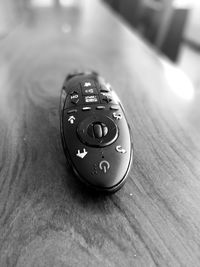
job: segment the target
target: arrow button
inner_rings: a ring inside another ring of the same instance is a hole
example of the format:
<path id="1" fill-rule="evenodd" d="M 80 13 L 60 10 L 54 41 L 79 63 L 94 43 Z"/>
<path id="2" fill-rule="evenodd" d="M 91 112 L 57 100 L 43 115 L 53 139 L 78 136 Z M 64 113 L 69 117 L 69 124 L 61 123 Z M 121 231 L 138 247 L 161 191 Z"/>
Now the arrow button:
<path id="1" fill-rule="evenodd" d="M 87 154 L 88 153 L 84 147 L 83 152 L 80 151 L 82 150 L 78 150 L 77 154 L 75 155 L 78 157 L 82 158 L 83 159 Z"/>
<path id="2" fill-rule="evenodd" d="M 121 120 L 122 119 L 122 115 L 123 114 L 119 113 L 114 112 L 113 115 L 114 118 L 118 120 Z"/>
<path id="3" fill-rule="evenodd" d="M 71 124 L 73 124 L 75 120 L 75 117 L 73 116 L 71 116 L 68 118 L 68 122 Z"/>
<path id="4" fill-rule="evenodd" d="M 120 153 L 125 154 L 126 152 L 127 151 L 123 148 L 121 147 L 123 146 L 118 145 L 120 146 L 116 146 L 116 151 Z"/>

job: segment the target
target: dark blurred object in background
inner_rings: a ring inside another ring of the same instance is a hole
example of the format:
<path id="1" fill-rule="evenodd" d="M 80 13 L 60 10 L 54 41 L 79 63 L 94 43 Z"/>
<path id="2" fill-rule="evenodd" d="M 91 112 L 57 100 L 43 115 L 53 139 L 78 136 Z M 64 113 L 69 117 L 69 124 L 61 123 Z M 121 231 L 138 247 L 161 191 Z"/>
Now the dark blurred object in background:
<path id="1" fill-rule="evenodd" d="M 128 21 L 130 25 L 137 29 L 140 34 L 151 43 L 159 50 L 168 56 L 171 60 L 176 61 L 177 59 L 180 46 L 183 39 L 183 35 L 190 7 L 189 1 L 157 0 L 104 0 L 116 11 L 124 18 Z"/>

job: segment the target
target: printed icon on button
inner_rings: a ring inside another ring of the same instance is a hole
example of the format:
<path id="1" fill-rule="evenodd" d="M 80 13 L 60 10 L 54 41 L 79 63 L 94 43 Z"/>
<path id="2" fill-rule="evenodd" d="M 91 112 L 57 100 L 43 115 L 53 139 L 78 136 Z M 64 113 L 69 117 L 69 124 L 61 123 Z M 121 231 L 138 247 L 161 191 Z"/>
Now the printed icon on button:
<path id="1" fill-rule="evenodd" d="M 91 84 L 90 82 L 85 82 L 84 85 L 84 87 L 88 87 L 92 85 Z"/>
<path id="2" fill-rule="evenodd" d="M 110 169 L 110 165 L 108 161 L 103 160 L 103 162 L 102 160 L 99 164 L 99 169 L 105 173 L 108 173 L 106 172 Z"/>
<path id="3" fill-rule="evenodd" d="M 96 95 L 92 95 L 90 96 L 86 96 L 85 99 L 86 104 L 87 103 L 91 103 L 98 102 L 98 99 Z"/>
<path id="4" fill-rule="evenodd" d="M 73 99 L 77 99 L 79 97 L 78 94 L 74 94 L 72 95 L 71 96 L 71 101 Z"/>
<path id="5" fill-rule="evenodd" d="M 92 94 L 94 93 L 94 89 L 92 88 L 88 89 L 85 89 L 85 93 L 89 94 L 87 93 Z"/>
<path id="6" fill-rule="evenodd" d="M 73 116 L 71 116 L 68 118 L 68 122 L 71 124 L 73 124 L 75 120 L 75 117 Z"/>
<path id="7" fill-rule="evenodd" d="M 127 151 L 123 148 L 121 147 L 123 146 L 118 145 L 120 146 L 116 146 L 116 151 L 120 153 L 125 154 L 126 152 Z"/>
<path id="8" fill-rule="evenodd" d="M 78 157 L 82 158 L 83 159 L 87 154 L 88 153 L 84 147 L 83 152 L 80 151 L 82 150 L 78 150 L 77 154 L 75 155 Z"/>
<path id="9" fill-rule="evenodd" d="M 118 120 L 122 119 L 122 115 L 119 113 L 114 112 L 113 115 L 114 118 Z"/>

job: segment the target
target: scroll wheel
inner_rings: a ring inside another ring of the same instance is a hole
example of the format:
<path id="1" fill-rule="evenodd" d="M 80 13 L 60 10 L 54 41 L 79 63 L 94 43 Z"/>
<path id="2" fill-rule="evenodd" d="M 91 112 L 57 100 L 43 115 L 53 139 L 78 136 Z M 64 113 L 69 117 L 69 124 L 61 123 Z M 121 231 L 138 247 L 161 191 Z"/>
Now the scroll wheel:
<path id="1" fill-rule="evenodd" d="M 93 124 L 89 126 L 88 130 L 88 134 L 92 137 L 97 138 L 101 138 L 107 135 L 108 131 L 108 127 L 103 123 L 99 122 L 97 122 L 93 123 Z"/>

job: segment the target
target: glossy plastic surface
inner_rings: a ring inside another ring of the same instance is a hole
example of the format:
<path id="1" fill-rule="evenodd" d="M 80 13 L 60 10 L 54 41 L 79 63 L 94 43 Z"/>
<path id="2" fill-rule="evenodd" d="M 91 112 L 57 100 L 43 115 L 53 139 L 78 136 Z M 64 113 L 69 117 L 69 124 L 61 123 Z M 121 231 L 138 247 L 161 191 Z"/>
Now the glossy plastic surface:
<path id="1" fill-rule="evenodd" d="M 107 192 L 114 192 L 122 186 L 128 174 L 132 158 L 132 143 L 128 124 L 123 110 L 118 98 L 109 85 L 100 77 L 94 72 L 82 73 L 68 76 L 64 83 L 61 94 L 60 112 L 61 134 L 63 147 L 68 160 L 77 176 L 87 185 L 95 189 Z"/>

